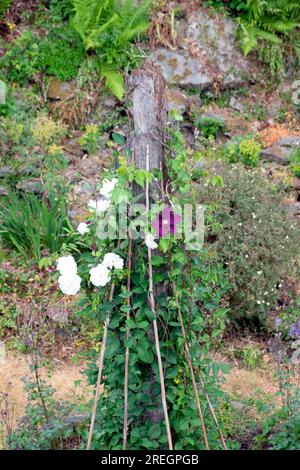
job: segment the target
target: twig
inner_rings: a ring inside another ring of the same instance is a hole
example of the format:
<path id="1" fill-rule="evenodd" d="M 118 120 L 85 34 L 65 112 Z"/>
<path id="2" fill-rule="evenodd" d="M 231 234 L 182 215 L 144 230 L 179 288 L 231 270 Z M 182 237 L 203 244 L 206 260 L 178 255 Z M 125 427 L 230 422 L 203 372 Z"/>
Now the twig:
<path id="1" fill-rule="evenodd" d="M 227 446 L 221 429 L 216 415 L 215 413 L 209 397 L 205 389 L 205 387 L 201 376 L 199 373 L 199 379 L 201 388 L 208 404 L 210 411 L 217 429 L 220 437 L 220 439 L 224 448 L 224 450 L 227 450 Z"/>
<path id="2" fill-rule="evenodd" d="M 91 448 L 92 439 L 95 421 L 100 390 L 101 385 L 103 368 L 107 337 L 108 333 L 108 329 L 110 321 L 110 313 L 108 313 L 105 320 L 104 325 L 103 339 L 102 340 L 101 349 L 99 359 L 98 375 L 97 382 L 95 392 L 95 396 L 94 400 L 93 409 L 88 437 L 87 450 L 90 450 Z M 115 286 L 114 282 L 111 286 L 109 300 L 112 304 Z"/>
<path id="3" fill-rule="evenodd" d="M 129 364 L 129 349 L 126 345 L 125 356 L 125 364 L 124 387 L 124 415 L 123 438 L 123 450 L 126 450 L 127 444 L 128 417 L 128 386 Z M 127 267 L 128 271 L 127 278 L 127 294 L 130 290 L 131 286 L 131 276 L 132 254 L 132 240 L 130 237 L 128 248 L 128 256 Z M 126 314 L 126 319 L 129 320 L 130 318 L 130 311 L 129 309 L 131 304 L 130 297 L 127 297 L 127 302 L 128 310 Z M 129 338 L 129 333 L 130 329 L 127 324 L 126 331 L 126 343 Z"/>
<path id="4" fill-rule="evenodd" d="M 155 341 L 156 352 L 157 356 L 160 379 L 161 393 L 162 403 L 164 414 L 166 428 L 168 440 L 168 444 L 169 450 L 173 450 L 172 436 L 171 433 L 168 413 L 166 397 L 163 368 L 162 364 L 160 348 L 158 330 L 157 322 L 156 317 L 157 317 L 154 297 L 153 290 L 153 282 L 152 259 L 152 255 L 151 250 L 152 249 L 148 248 L 148 258 L 149 280 L 149 298 L 151 310 L 154 317 L 153 321 L 153 325 Z M 147 180 L 146 185 L 146 214 L 149 214 L 149 183 Z M 146 170 L 149 171 L 149 146 L 147 146 L 146 165 Z"/>

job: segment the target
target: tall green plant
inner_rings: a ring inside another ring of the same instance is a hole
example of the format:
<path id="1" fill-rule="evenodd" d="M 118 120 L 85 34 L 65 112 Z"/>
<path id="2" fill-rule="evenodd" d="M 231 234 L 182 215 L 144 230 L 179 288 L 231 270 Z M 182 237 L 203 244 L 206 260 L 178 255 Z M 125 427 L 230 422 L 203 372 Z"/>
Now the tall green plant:
<path id="1" fill-rule="evenodd" d="M 41 199 L 34 195 L 30 194 L 21 197 L 16 194 L 12 194 L 0 205 L 0 238 L 4 246 L 15 250 L 26 258 L 31 257 L 37 263 L 42 257 L 42 250 L 46 249 L 53 253 L 57 252 L 64 243 L 68 243 L 72 241 L 71 231 L 73 231 L 64 205 L 51 194 L 48 201 Z"/>
<path id="2" fill-rule="evenodd" d="M 135 4 L 134 0 L 73 0 L 75 13 L 72 23 L 74 27 L 79 34 L 87 51 L 94 50 L 98 56 L 99 70 L 100 74 L 105 80 L 106 85 L 118 99 L 122 99 L 124 92 L 123 76 L 120 70 L 124 69 L 130 62 L 130 58 L 127 52 L 128 47 L 131 41 L 141 33 L 145 32 L 148 27 L 147 14 L 150 4 L 150 0 L 146 0 L 139 5 Z"/>
<path id="3" fill-rule="evenodd" d="M 300 38 L 299 34 L 300 12 L 300 5 L 298 1 L 292 0 L 248 0 L 246 5 L 243 10 L 243 14 L 238 20 L 240 27 L 239 33 L 244 53 L 247 54 L 258 46 L 259 41 L 263 40 L 272 45 L 283 46 L 284 41 L 288 40 L 293 46 L 298 56 L 300 57 Z"/>

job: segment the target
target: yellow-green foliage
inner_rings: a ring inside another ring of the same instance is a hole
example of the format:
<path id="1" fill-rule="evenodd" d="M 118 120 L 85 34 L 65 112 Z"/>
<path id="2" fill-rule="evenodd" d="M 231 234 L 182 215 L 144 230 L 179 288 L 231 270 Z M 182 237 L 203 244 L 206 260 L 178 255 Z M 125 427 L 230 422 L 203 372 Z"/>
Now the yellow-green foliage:
<path id="1" fill-rule="evenodd" d="M 52 143 L 56 140 L 62 137 L 66 131 L 66 127 L 60 122 L 56 122 L 52 119 L 46 116 L 40 116 L 35 119 L 34 123 L 31 128 L 31 132 L 34 139 L 37 145 L 46 145 Z"/>
<path id="2" fill-rule="evenodd" d="M 19 145 L 23 136 L 25 131 L 25 127 L 24 123 L 20 122 L 17 121 L 11 118 L 3 118 L 2 123 L 9 141 L 10 142 L 16 145 Z"/>
<path id="3" fill-rule="evenodd" d="M 259 159 L 261 149 L 261 145 L 257 141 L 250 137 L 245 138 L 236 138 L 229 144 L 225 148 L 225 155 L 227 160 L 232 163 L 242 162 L 245 166 L 257 166 Z"/>
<path id="4" fill-rule="evenodd" d="M 261 148 L 260 144 L 253 139 L 245 139 L 240 142 L 239 146 L 239 150 L 241 157 L 242 162 L 250 166 L 256 166 L 258 162 L 261 149 Z"/>
<path id="5" fill-rule="evenodd" d="M 80 137 L 79 142 L 83 149 L 87 151 L 87 153 L 92 154 L 96 152 L 98 146 L 99 138 L 99 132 L 98 127 L 94 124 L 88 124 L 86 127 L 85 133 Z"/>

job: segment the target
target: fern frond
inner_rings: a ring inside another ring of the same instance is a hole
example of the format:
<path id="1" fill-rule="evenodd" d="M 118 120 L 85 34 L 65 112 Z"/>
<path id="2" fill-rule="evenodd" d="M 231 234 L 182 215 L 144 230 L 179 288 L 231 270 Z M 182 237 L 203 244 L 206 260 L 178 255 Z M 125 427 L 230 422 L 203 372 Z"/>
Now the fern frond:
<path id="1" fill-rule="evenodd" d="M 125 91 L 124 80 L 124 79 L 123 75 L 119 72 L 111 70 L 106 69 L 108 70 L 103 69 L 105 70 L 101 70 L 101 74 L 104 78 L 106 87 L 111 91 L 113 95 L 117 97 L 120 101 L 123 99 Z"/>

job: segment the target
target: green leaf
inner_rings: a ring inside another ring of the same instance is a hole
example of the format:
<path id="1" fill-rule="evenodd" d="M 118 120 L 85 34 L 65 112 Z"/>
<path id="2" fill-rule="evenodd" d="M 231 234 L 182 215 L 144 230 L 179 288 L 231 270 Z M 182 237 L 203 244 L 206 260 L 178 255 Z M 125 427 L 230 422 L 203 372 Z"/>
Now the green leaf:
<path id="1" fill-rule="evenodd" d="M 118 133 L 114 133 L 114 131 L 112 134 L 112 138 L 114 142 L 120 145 L 124 145 L 125 144 L 125 140 L 124 136 Z"/>
<path id="2" fill-rule="evenodd" d="M 144 170 L 137 170 L 135 173 L 135 180 L 137 184 L 143 188 L 144 188 L 146 177 Z"/>
<path id="3" fill-rule="evenodd" d="M 115 96 L 121 101 L 122 101 L 124 94 L 125 90 L 124 89 L 124 80 L 123 76 L 120 72 L 106 71 L 105 71 L 101 73 L 105 79 L 105 82 L 107 87 L 113 94 Z"/>
<path id="4" fill-rule="evenodd" d="M 132 296 L 132 292 L 130 291 L 125 290 L 119 294 L 119 297 L 126 299 Z"/>
<path id="5" fill-rule="evenodd" d="M 148 433 L 148 437 L 151 439 L 158 439 L 160 437 L 161 433 L 161 427 L 159 423 L 158 423 L 156 424 L 155 424 L 149 429 Z"/>
<path id="6" fill-rule="evenodd" d="M 136 325 L 133 319 L 131 318 L 130 318 L 126 320 L 126 324 L 128 327 L 128 328 L 132 329 L 136 328 Z"/>
<path id="7" fill-rule="evenodd" d="M 161 238 L 159 242 L 159 248 L 165 253 L 166 253 L 170 245 L 170 239 L 162 238 Z"/>
<path id="8" fill-rule="evenodd" d="M 144 320 L 145 321 L 141 321 L 137 322 L 138 327 L 142 329 L 144 329 L 148 328 L 149 324 L 149 322 L 148 322 Z"/>
<path id="9" fill-rule="evenodd" d="M 141 436 L 140 435 L 140 431 L 137 429 L 133 429 L 130 435 L 130 439 L 133 444 L 134 444 L 139 440 Z"/>
<path id="10" fill-rule="evenodd" d="M 113 319 L 110 322 L 109 327 L 110 329 L 114 329 L 118 327 L 120 323 L 120 317 L 117 317 Z"/>
<path id="11" fill-rule="evenodd" d="M 168 361 L 169 363 L 176 364 L 177 362 L 177 356 L 175 351 L 171 350 L 169 350 L 167 356 Z"/>
<path id="12" fill-rule="evenodd" d="M 131 307 L 128 305 L 123 305 L 120 309 L 121 312 L 127 313 L 131 311 Z"/>
<path id="13" fill-rule="evenodd" d="M 152 265 L 157 267 L 162 265 L 166 263 L 166 259 L 160 256 L 156 255 L 155 254 L 152 258 Z"/>
<path id="14" fill-rule="evenodd" d="M 178 367 L 170 367 L 172 368 L 168 368 L 167 373 L 165 377 L 167 379 L 171 379 L 176 377 L 178 373 Z"/>
<path id="15" fill-rule="evenodd" d="M 138 356 L 141 361 L 149 364 L 153 362 L 154 356 L 152 352 L 153 351 L 142 349 L 143 348 L 138 348 Z"/>
<path id="16" fill-rule="evenodd" d="M 107 342 L 106 353 L 106 357 L 107 359 L 111 359 L 113 357 L 120 347 L 120 342 L 117 338 L 113 337 L 109 338 L 108 338 Z"/>

